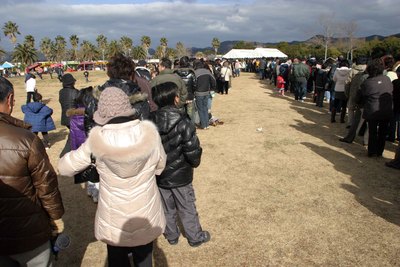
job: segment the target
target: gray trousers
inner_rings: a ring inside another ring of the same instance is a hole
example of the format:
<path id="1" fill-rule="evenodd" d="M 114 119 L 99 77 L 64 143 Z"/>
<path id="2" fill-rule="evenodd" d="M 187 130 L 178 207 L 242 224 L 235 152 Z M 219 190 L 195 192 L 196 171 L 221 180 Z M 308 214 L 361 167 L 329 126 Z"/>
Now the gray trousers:
<path id="1" fill-rule="evenodd" d="M 201 240 L 201 233 L 202 229 L 200 224 L 198 215 L 195 204 L 195 195 L 192 183 L 188 184 L 188 185 L 176 188 L 168 189 L 159 188 L 161 194 L 166 220 L 166 228 L 164 234 L 167 240 L 172 240 L 177 239 L 180 235 L 180 231 L 177 223 L 178 215 L 185 232 L 185 237 L 191 242 L 196 242 Z"/>
<path id="2" fill-rule="evenodd" d="M 18 254 L 7 256 L 0 256 L 0 266 L 3 267 L 52 267 L 51 256 L 51 249 L 50 240 L 42 245 L 30 251 Z"/>

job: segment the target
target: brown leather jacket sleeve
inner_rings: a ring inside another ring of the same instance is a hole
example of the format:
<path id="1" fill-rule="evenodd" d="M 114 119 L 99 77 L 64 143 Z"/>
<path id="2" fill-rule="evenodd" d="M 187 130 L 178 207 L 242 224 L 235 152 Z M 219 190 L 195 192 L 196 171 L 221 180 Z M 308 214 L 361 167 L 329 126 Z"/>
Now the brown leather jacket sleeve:
<path id="1" fill-rule="evenodd" d="M 48 156 L 42 143 L 40 139 L 36 137 L 31 145 L 31 149 L 28 161 L 28 168 L 30 171 L 33 185 L 36 191 L 37 198 L 39 199 L 44 209 L 52 220 L 61 218 L 64 213 L 64 208 L 62 202 L 61 195 L 58 188 L 58 184 L 57 175 L 49 160 Z"/>

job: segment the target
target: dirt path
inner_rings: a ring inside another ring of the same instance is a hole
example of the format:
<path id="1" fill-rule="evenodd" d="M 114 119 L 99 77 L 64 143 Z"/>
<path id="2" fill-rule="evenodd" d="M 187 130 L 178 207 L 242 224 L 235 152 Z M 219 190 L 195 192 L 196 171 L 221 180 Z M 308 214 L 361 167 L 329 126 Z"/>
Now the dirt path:
<path id="1" fill-rule="evenodd" d="M 400 172 L 385 167 L 383 163 L 394 156 L 395 145 L 388 143 L 383 159 L 366 158 L 366 150 L 359 142 L 351 145 L 341 143 L 337 140 L 345 133 L 344 124 L 331 124 L 326 108 L 318 109 L 308 100 L 304 103 L 293 102 L 293 97 L 280 97 L 273 92 L 268 82 L 260 82 L 255 75 L 246 73 L 233 80 L 233 88 L 228 95 L 216 95 L 213 107 L 214 114 L 226 123 L 198 133 L 204 150 L 201 166 L 195 170 L 194 185 L 197 197 L 197 206 L 203 228 L 211 232 L 212 241 L 198 248 L 191 248 L 182 236 L 177 246 L 170 246 L 162 236 L 157 241 L 155 255 L 155 266 L 355 266 L 400 266 L 398 255 L 400 248 L 400 217 L 399 206 Z M 93 238 L 93 220 L 96 207 L 79 186 L 73 184 L 72 179 L 61 177 L 60 184 L 66 209 L 65 221 L 66 231 L 72 238 L 72 244 L 69 249 L 60 253 L 60 258 L 56 266 L 106 266 L 106 246 Z M 55 145 L 48 152 L 56 165 L 65 137 L 65 131 L 59 127 L 58 134 L 51 135 Z M 57 102 L 56 91 L 52 91 L 54 101 L 51 105 L 55 110 L 55 119 L 59 118 L 59 106 Z M 22 92 L 20 98 L 25 99 Z"/>

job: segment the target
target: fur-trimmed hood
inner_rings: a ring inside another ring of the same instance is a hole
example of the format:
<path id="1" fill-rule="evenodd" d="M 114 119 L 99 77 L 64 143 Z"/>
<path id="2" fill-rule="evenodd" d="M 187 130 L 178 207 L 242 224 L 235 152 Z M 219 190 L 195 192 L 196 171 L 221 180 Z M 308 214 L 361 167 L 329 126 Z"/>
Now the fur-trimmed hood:
<path id="1" fill-rule="evenodd" d="M 77 115 L 84 115 L 85 113 L 85 108 L 70 108 L 72 109 L 68 109 L 66 112 L 67 117 L 71 117 Z"/>
<path id="2" fill-rule="evenodd" d="M 106 165 L 108 169 L 120 178 L 127 178 L 135 176 L 144 169 L 143 165 L 147 162 L 146 160 L 160 141 L 160 137 L 154 124 L 149 121 L 143 121 L 135 120 L 130 122 L 115 124 L 108 124 L 102 127 L 98 126 L 93 128 L 89 135 L 88 142 L 93 155 Z"/>

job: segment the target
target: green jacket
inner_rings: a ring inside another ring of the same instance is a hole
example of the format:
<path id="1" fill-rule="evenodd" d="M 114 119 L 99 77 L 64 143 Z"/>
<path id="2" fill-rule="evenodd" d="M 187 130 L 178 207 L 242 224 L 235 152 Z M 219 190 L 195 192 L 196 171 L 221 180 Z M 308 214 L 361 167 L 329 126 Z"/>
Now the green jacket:
<path id="1" fill-rule="evenodd" d="M 173 73 L 173 69 L 166 69 L 162 71 L 161 71 L 159 75 L 152 79 L 150 83 L 152 88 L 153 87 L 160 84 L 168 82 L 172 82 L 176 84 L 178 88 L 180 100 L 179 107 L 182 107 L 186 102 L 188 96 L 188 92 L 185 84 L 183 80 L 177 74 Z"/>
<path id="2" fill-rule="evenodd" d="M 293 75 L 296 80 L 303 78 L 305 78 L 307 81 L 310 76 L 310 70 L 308 66 L 306 64 L 302 63 L 294 63 L 293 66 Z"/>

